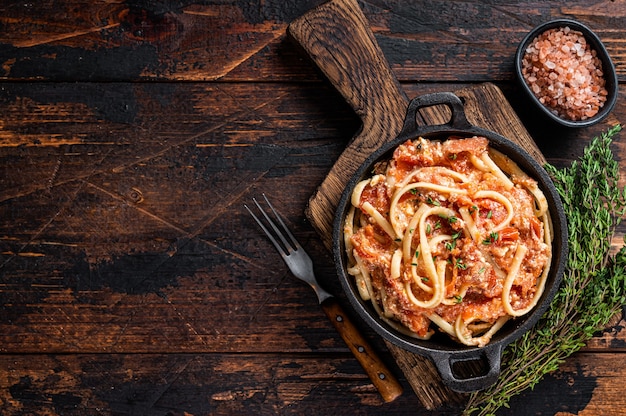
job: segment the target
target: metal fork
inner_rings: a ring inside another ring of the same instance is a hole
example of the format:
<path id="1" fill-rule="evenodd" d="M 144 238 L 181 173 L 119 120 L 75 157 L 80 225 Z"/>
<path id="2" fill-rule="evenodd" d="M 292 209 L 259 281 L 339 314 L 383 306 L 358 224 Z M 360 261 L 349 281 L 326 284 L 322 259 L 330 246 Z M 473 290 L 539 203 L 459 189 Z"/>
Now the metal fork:
<path id="1" fill-rule="evenodd" d="M 322 288 L 315 277 L 312 260 L 290 231 L 279 214 L 263 193 L 263 198 L 270 212 L 275 219 L 273 220 L 254 197 L 253 201 L 258 210 L 262 214 L 262 218 L 254 214 L 250 208 L 244 204 L 245 208 L 252 216 L 273 244 L 294 276 L 307 283 L 315 290 L 320 304 L 328 317 L 380 393 L 385 402 L 391 402 L 402 394 L 402 386 L 371 347 L 345 313 L 335 297 Z"/>

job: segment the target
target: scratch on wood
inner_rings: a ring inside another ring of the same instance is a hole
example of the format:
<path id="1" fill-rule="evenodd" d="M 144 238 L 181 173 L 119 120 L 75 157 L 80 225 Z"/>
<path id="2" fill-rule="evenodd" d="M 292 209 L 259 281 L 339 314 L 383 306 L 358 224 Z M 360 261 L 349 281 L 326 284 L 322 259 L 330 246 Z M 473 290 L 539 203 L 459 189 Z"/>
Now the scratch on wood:
<path id="1" fill-rule="evenodd" d="M 357 374 L 353 373 L 346 373 L 340 372 L 334 371 L 336 372 L 325 373 L 305 374 L 301 376 L 302 379 L 319 380 L 365 380 L 369 381 L 368 377 L 364 374 L 360 373 Z M 372 383 L 367 383 L 370 385 Z"/>
<path id="2" fill-rule="evenodd" d="M 65 180 L 53 183 L 53 187 L 61 186 L 76 182 L 80 183 L 95 174 L 100 174 L 105 171 L 97 168 L 104 162 L 113 149 L 109 149 L 95 165 L 94 170 L 86 172 L 86 173 L 65 179 Z M 8 201 L 12 199 L 25 197 L 47 189 L 50 181 L 45 182 L 47 183 L 39 183 L 23 191 L 20 191 L 13 194 L 0 195 L 0 203 Z"/>
<path id="3" fill-rule="evenodd" d="M 209 80 L 216 80 L 223 77 L 244 63 L 249 59 L 255 55 L 264 48 L 270 43 L 283 36 L 284 36 L 286 27 L 288 25 L 279 25 L 279 27 L 273 31 L 271 38 L 249 51 L 244 55 L 238 59 L 233 61 L 229 64 L 225 65 L 222 71 L 214 75 L 208 77 Z"/>
<path id="4" fill-rule="evenodd" d="M 191 10 L 187 9 L 183 11 L 183 14 L 194 15 L 194 16 L 215 17 L 219 17 L 219 11 L 214 9 L 208 9 L 203 11 Z"/>
<path id="5" fill-rule="evenodd" d="M 128 198 L 108 190 L 91 182 L 85 180 L 85 184 L 103 193 L 116 200 L 124 203 L 130 206 L 134 206 L 136 210 L 156 221 L 161 223 L 174 230 L 184 235 L 188 235 L 188 231 L 161 217 L 143 208 L 139 207 L 134 204 L 130 204 Z"/>
<path id="6" fill-rule="evenodd" d="M 206 345 L 207 343 L 204 337 L 201 337 L 200 334 L 191 323 L 189 319 L 188 319 L 184 316 L 183 315 L 176 306 L 176 305 L 172 303 L 170 299 L 166 297 L 164 297 L 166 301 L 167 304 L 173 308 L 176 314 L 180 317 L 183 322 L 185 322 L 185 325 L 190 332 L 197 338 L 201 340 L 202 344 Z"/>
<path id="7" fill-rule="evenodd" d="M 283 273 L 282 276 L 283 276 L 280 280 L 272 289 L 265 298 L 261 301 L 259 305 L 253 312 L 250 316 L 249 321 L 251 322 L 257 319 L 255 318 L 260 315 L 260 311 L 267 305 L 272 297 L 276 294 L 277 290 L 287 278 L 287 275 Z M 273 272 L 276 270 L 267 270 L 268 274 Z"/>
<path id="8" fill-rule="evenodd" d="M 202 148 L 223 147 L 250 147 L 254 146 L 253 144 L 249 143 L 233 143 L 229 144 L 217 143 L 200 143 L 195 145 L 198 148 Z"/>
<path id="9" fill-rule="evenodd" d="M 24 251 L 42 232 L 60 215 L 62 211 L 64 211 L 65 207 L 62 207 L 54 214 L 52 216 L 48 221 L 39 228 L 31 238 L 31 239 L 23 244 L 22 245 L 17 252 L 7 258 L 4 262 L 0 264 L 0 271 L 15 258 L 20 256 Z"/>
<path id="10" fill-rule="evenodd" d="M 179 366 L 174 370 L 173 377 L 166 379 L 167 381 L 163 388 L 158 391 L 153 399 L 152 399 L 148 408 L 153 408 L 153 407 L 173 385 L 195 359 L 192 357 L 185 361 Z"/>
<path id="11" fill-rule="evenodd" d="M 155 158 L 163 155 L 175 147 L 187 144 L 203 136 L 213 132 L 225 126 L 234 120 L 237 120 L 244 115 L 249 115 L 249 111 L 256 111 L 263 108 L 273 102 L 280 101 L 289 93 L 285 92 L 263 102 L 255 107 L 246 107 L 242 110 L 234 113 L 220 122 L 204 130 L 172 143 L 160 150 L 151 153 L 139 158 L 135 159 L 131 162 L 114 167 L 111 169 L 113 173 L 121 173 L 127 168 L 145 163 Z"/>
<path id="12" fill-rule="evenodd" d="M 79 247 L 79 244 L 62 242 L 52 241 L 43 241 L 38 244 L 44 245 L 55 246 L 74 247 Z"/>
<path id="13" fill-rule="evenodd" d="M 251 398 L 258 393 L 265 394 L 264 390 L 256 388 L 243 388 L 245 389 L 235 391 L 231 390 L 216 393 L 211 396 L 211 399 L 217 401 L 229 401 L 250 399 Z"/>
<path id="14" fill-rule="evenodd" d="M 74 191 L 73 195 L 50 217 L 48 221 L 43 224 L 31 237 L 29 240 L 22 244 L 22 245 L 17 251 L 17 255 L 12 256 L 8 257 L 5 261 L 0 264 L 0 271 L 15 258 L 19 256 L 19 254 L 25 251 L 33 242 L 37 240 L 42 233 L 63 213 L 67 210 L 70 205 L 74 202 L 77 196 L 83 188 L 85 182 L 79 182 L 79 184 Z M 93 171 L 86 177 L 89 178 Z M 109 152 L 103 157 L 106 158 Z"/>
<path id="15" fill-rule="evenodd" d="M 119 22 L 108 25 L 100 27 L 95 27 L 83 30 L 60 34 L 52 36 L 47 36 L 44 38 L 36 38 L 14 43 L 14 46 L 22 48 L 27 48 L 37 46 L 54 42 L 71 38 L 88 34 L 117 27 L 121 24 Z"/>
<path id="16" fill-rule="evenodd" d="M 618 9 L 612 1 L 608 2 L 604 2 L 596 3 L 592 5 L 583 3 L 586 6 L 573 6 L 565 5 L 562 8 L 561 12 L 567 15 L 588 16 L 594 16 L 594 18 L 598 18 L 600 15 L 614 18 L 623 17 L 625 16 L 622 14 L 616 14 Z"/>
<path id="17" fill-rule="evenodd" d="M 115 338 L 111 343 L 109 347 L 110 350 L 115 350 L 115 348 L 119 343 L 123 336 L 126 332 L 131 322 L 134 318 L 136 314 L 135 312 L 131 312 L 131 313 L 128 318 L 124 324 L 115 336 Z M 119 303 L 119 299 L 116 303 L 116 304 Z"/>
<path id="18" fill-rule="evenodd" d="M 133 207 L 138 211 L 152 219 L 163 224 L 167 227 L 177 231 L 181 236 L 189 240 L 196 237 L 204 229 L 206 225 L 204 224 L 195 231 L 188 231 L 165 219 L 139 206 L 135 203 L 129 203 L 128 199 L 121 195 L 115 193 L 99 186 L 91 182 L 85 181 L 86 184 L 116 200 Z M 254 267 L 261 267 L 251 259 L 239 253 L 221 247 L 212 242 L 205 239 L 199 239 L 204 243 L 233 257 L 245 262 Z M 175 255 L 177 251 L 172 251 L 169 255 L 171 257 Z M 214 218 L 215 217 L 211 217 L 211 223 Z"/>
<path id="19" fill-rule="evenodd" d="M 47 256 L 43 253 L 31 252 L 20 252 L 16 254 L 21 257 L 43 257 Z"/>
<path id="20" fill-rule="evenodd" d="M 48 181 L 47 191 L 48 190 L 49 192 L 52 188 L 56 179 L 61 166 L 62 160 L 61 162 L 61 157 L 59 157 L 52 173 L 50 178 Z"/>

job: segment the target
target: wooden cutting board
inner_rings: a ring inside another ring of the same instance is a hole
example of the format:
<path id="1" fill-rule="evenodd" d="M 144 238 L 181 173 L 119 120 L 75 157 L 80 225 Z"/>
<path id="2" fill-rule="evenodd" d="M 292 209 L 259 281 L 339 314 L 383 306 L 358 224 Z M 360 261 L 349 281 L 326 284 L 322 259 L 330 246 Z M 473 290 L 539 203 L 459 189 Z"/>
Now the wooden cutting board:
<path id="1" fill-rule="evenodd" d="M 287 32 L 305 51 L 362 120 L 362 127 L 338 159 L 323 182 L 311 197 L 306 211 L 306 215 L 328 248 L 332 248 L 332 224 L 336 207 L 347 182 L 354 172 L 370 153 L 386 141 L 395 138 L 402 126 L 409 100 L 401 88 L 373 35 L 366 18 L 355 0 L 332 0 L 304 14 L 291 23 Z M 494 131 L 518 143 L 540 162 L 544 163 L 545 159 L 500 90 L 494 84 L 486 83 L 454 91 L 465 103 L 466 116 L 472 124 Z M 450 390 L 443 385 L 434 366 L 429 359 L 407 351 L 387 342 L 387 346 L 419 399 L 427 409 L 434 409 L 444 404 L 457 403 L 464 400 L 463 396 Z M 448 110 L 443 107 L 431 107 L 421 111 L 417 124 L 428 125 L 443 124 L 449 120 Z"/>

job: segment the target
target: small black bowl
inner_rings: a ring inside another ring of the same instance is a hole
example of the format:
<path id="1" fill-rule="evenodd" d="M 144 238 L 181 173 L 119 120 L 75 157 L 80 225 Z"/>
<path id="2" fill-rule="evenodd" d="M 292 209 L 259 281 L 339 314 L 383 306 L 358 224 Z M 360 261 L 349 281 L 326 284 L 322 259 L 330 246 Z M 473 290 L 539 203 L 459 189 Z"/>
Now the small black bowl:
<path id="1" fill-rule="evenodd" d="M 533 103 L 546 115 L 551 119 L 564 126 L 569 127 L 587 127 L 597 123 L 606 118 L 615 105 L 618 93 L 618 82 L 615 67 L 605 47 L 599 37 L 590 29 L 586 26 L 576 21 L 568 19 L 560 19 L 547 22 L 538 26 L 526 35 L 518 47 L 515 58 L 515 69 L 518 79 L 521 84 L 523 89 Z M 572 120 L 560 117 L 539 101 L 524 79 L 522 72 L 522 60 L 526 52 L 528 45 L 539 35 L 545 31 L 550 29 L 566 27 L 581 32 L 592 49 L 596 50 L 597 56 L 601 61 L 605 82 L 605 87 L 608 93 L 606 102 L 596 115 L 590 118 L 583 120 Z"/>

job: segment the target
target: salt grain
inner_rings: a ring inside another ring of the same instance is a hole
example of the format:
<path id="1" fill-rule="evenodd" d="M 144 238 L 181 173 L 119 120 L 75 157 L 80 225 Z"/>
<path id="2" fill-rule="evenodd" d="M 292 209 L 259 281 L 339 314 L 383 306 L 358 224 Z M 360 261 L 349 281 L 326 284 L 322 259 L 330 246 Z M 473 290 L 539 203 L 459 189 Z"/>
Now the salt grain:
<path id="1" fill-rule="evenodd" d="M 595 51 L 589 45 L 581 32 L 574 30 L 567 27 L 547 30 L 534 39 L 529 45 L 522 60 L 522 74 L 526 82 L 539 100 L 555 114 L 562 118 L 573 120 L 584 120 L 596 115 L 606 102 L 608 93 L 605 87 L 605 81 L 603 77 L 602 64 Z"/>

